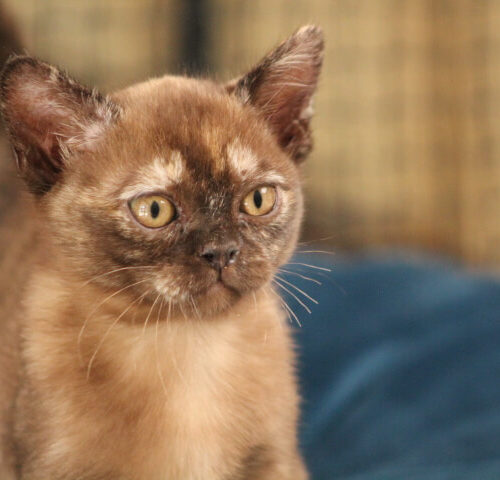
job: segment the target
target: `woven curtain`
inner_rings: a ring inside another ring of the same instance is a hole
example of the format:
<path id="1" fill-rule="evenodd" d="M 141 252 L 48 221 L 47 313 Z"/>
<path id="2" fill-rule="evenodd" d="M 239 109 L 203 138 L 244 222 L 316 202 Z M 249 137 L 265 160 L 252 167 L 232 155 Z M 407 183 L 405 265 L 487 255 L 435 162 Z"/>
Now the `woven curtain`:
<path id="1" fill-rule="evenodd" d="M 304 235 L 307 240 L 326 240 L 335 246 L 350 249 L 385 245 L 419 247 L 460 257 L 471 263 L 500 267 L 500 121 L 496 102 L 500 101 L 500 2 L 492 0 L 213 0 L 210 47 L 212 64 L 223 79 L 247 67 L 272 45 L 304 23 L 315 22 L 324 28 L 327 42 L 324 71 L 316 101 L 316 148 L 306 167 L 307 211 Z"/>
<path id="2" fill-rule="evenodd" d="M 28 52 L 65 68 L 79 79 L 90 85 L 95 85 L 104 90 L 111 90 L 124 87 L 153 75 L 162 75 L 168 70 L 175 69 L 180 62 L 178 57 L 180 36 L 178 17 L 180 0 L 38 0 L 2 0 L 20 28 Z"/>

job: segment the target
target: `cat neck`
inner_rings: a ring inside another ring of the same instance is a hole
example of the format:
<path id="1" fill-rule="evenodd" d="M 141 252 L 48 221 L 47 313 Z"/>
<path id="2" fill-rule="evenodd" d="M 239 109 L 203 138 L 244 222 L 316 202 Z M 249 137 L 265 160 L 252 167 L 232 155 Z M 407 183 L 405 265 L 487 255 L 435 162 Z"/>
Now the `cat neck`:
<path id="1" fill-rule="evenodd" d="M 245 345 L 265 343 L 278 329 L 283 330 L 283 321 L 277 296 L 268 284 L 256 292 L 242 298 L 226 311 L 206 318 L 199 314 L 170 316 L 168 308 L 160 308 L 149 305 L 135 305 L 131 296 L 123 292 L 113 296 L 94 285 L 83 285 L 74 278 L 61 278 L 56 274 L 45 271 L 37 274 L 33 279 L 26 305 L 24 335 L 34 358 L 44 358 L 43 362 L 55 362 L 59 368 L 64 364 L 71 367 L 77 375 L 98 383 L 112 378 L 145 374 L 144 369 L 159 362 L 167 362 L 163 352 L 176 352 L 168 361 L 184 362 L 192 367 L 196 358 L 203 362 L 209 357 L 216 363 L 229 357 L 223 353 L 229 350 L 243 350 Z M 47 365 L 41 369 L 46 376 L 53 368 Z M 173 363 L 170 368 L 179 368 Z"/>

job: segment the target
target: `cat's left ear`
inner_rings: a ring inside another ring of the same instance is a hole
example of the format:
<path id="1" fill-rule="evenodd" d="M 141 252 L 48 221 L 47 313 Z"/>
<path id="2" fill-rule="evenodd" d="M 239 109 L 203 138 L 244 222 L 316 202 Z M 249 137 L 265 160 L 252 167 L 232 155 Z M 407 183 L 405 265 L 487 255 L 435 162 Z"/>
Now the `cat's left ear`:
<path id="1" fill-rule="evenodd" d="M 83 86 L 55 67 L 28 56 L 14 56 L 6 63 L 0 77 L 0 105 L 16 157 L 19 171 L 31 191 L 37 195 L 41 195 L 50 190 L 59 177 L 70 155 L 76 152 L 95 149 L 106 128 L 119 114 L 119 107 L 95 91 Z"/>
<path id="2" fill-rule="evenodd" d="M 322 63 L 324 46 L 322 30 L 316 26 L 304 26 L 270 53 L 246 75 L 229 83 L 226 87 L 227 91 L 239 98 L 241 102 L 252 105 L 260 111 L 277 137 L 279 144 L 296 162 L 303 161 L 312 148 L 312 141 L 310 129 L 310 122 L 312 115 L 312 98 L 316 89 Z"/>

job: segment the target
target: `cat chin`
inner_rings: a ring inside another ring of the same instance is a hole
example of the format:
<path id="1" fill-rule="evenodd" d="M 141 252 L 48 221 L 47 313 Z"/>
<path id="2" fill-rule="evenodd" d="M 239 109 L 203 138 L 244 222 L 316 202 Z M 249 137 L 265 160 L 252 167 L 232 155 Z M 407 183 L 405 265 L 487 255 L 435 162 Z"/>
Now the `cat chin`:
<path id="1" fill-rule="evenodd" d="M 229 269 L 221 274 L 212 271 L 204 272 L 205 274 L 184 285 L 180 284 L 175 285 L 171 283 L 170 277 L 164 282 L 157 278 L 154 287 L 155 292 L 148 295 L 148 305 L 163 303 L 156 298 L 158 294 L 164 298 L 163 305 L 170 305 L 170 316 L 181 320 L 185 317 L 198 318 L 211 317 L 229 311 L 240 299 L 250 296 L 268 282 L 269 275 L 261 271 L 259 276 L 250 276 L 243 278 Z"/>
<path id="2" fill-rule="evenodd" d="M 239 303 L 246 298 L 250 298 L 257 292 L 269 284 L 271 276 L 267 271 L 261 271 L 259 276 L 249 276 L 243 279 L 229 269 L 224 276 L 224 273 L 217 279 L 215 276 L 209 281 L 196 293 L 192 295 L 190 301 L 186 302 L 195 315 L 208 317 L 228 312 Z"/>
<path id="3" fill-rule="evenodd" d="M 242 295 L 240 292 L 224 283 L 220 281 L 217 281 L 212 284 L 203 292 L 192 297 L 190 308 L 195 315 L 204 316 L 211 316 L 223 313 L 229 310 L 241 299 Z"/>

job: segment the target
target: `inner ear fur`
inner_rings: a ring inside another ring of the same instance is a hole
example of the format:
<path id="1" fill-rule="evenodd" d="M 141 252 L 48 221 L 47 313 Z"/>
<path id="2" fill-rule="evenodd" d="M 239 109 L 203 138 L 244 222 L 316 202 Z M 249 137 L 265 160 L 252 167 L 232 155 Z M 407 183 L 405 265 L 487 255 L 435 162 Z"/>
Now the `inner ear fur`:
<path id="1" fill-rule="evenodd" d="M 244 103 L 252 105 L 259 110 L 276 136 L 281 147 L 297 162 L 304 160 L 312 148 L 312 140 L 310 128 L 310 122 L 313 112 L 312 105 L 313 95 L 316 89 L 323 59 L 324 44 L 322 30 L 316 26 L 304 26 L 266 56 L 252 69 L 245 75 L 228 83 L 225 89 Z"/>
<path id="2" fill-rule="evenodd" d="M 39 195 L 48 191 L 58 179 L 68 158 L 73 152 L 94 149 L 106 127 L 119 115 L 119 107 L 96 91 L 82 85 L 54 66 L 28 56 L 13 56 L 6 63 L 0 77 L 0 108 L 8 130 L 20 173 L 33 193 Z"/>

